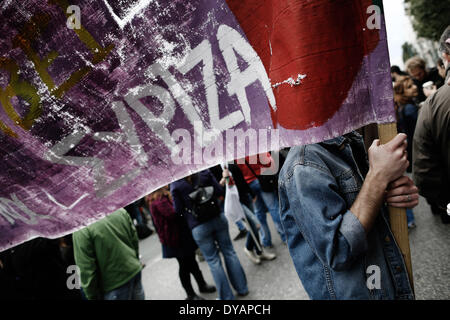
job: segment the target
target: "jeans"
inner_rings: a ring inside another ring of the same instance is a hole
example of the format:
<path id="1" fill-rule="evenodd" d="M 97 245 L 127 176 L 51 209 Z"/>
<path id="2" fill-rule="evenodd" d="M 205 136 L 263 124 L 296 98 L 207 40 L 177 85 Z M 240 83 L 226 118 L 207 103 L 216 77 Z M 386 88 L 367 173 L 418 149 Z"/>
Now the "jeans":
<path id="1" fill-rule="evenodd" d="M 267 192 L 261 191 L 262 197 L 268 208 L 275 226 L 279 234 L 282 241 L 286 243 L 286 238 L 285 233 L 281 222 L 279 204 L 278 192 Z"/>
<path id="2" fill-rule="evenodd" d="M 253 203 L 253 199 L 251 195 L 249 194 L 245 194 L 247 195 L 242 198 L 244 199 L 240 199 L 241 204 L 245 205 L 250 211 L 255 212 L 255 208 Z M 267 209 L 266 207 L 266 211 L 267 213 Z"/>
<path id="3" fill-rule="evenodd" d="M 246 277 L 237 255 L 234 249 L 229 234 L 227 220 L 223 213 L 218 217 L 199 225 L 192 229 L 192 234 L 194 239 L 198 245 L 209 266 L 221 300 L 234 300 L 234 296 L 227 278 L 227 275 L 234 289 L 240 294 L 246 294 L 248 290 Z M 219 253 L 219 249 L 222 252 L 225 262 L 227 273 L 224 270 Z"/>
<path id="4" fill-rule="evenodd" d="M 261 223 L 262 228 L 262 242 L 264 247 L 272 246 L 272 241 L 270 231 L 267 222 L 266 214 L 268 210 L 272 217 L 272 219 L 281 238 L 284 243 L 286 239 L 283 227 L 282 228 L 279 212 L 279 206 L 278 195 L 274 192 L 264 192 L 262 191 L 258 180 L 253 180 L 249 185 L 252 190 L 257 196 L 255 204 L 255 213 L 258 219 Z"/>
<path id="5" fill-rule="evenodd" d="M 120 287 L 113 290 L 109 292 L 104 294 L 104 300 L 145 300 L 145 295 L 142 284 L 141 279 L 141 272 L 140 272 L 129 281 Z"/>
<path id="6" fill-rule="evenodd" d="M 258 249 L 258 245 L 259 245 L 260 249 L 261 247 L 257 226 L 255 225 L 259 224 L 256 217 L 254 215 L 252 211 L 244 205 L 242 205 L 242 207 L 244 211 L 245 216 L 251 230 L 252 231 L 247 234 L 246 246 L 247 250 L 251 251 L 255 250 L 258 255 L 259 255 L 263 252 L 262 251 Z M 255 237 L 258 244 L 257 246 L 255 239 L 254 240 Z M 252 236 L 251 232 L 253 232 L 254 237 Z"/>
<path id="7" fill-rule="evenodd" d="M 235 223 L 238 228 L 240 232 L 241 231 L 245 230 L 245 227 L 242 221 L 240 220 L 236 222 Z"/>
<path id="8" fill-rule="evenodd" d="M 408 225 L 412 223 L 415 223 L 415 219 L 414 217 L 413 210 L 409 208 L 406 209 L 407 221 Z"/>

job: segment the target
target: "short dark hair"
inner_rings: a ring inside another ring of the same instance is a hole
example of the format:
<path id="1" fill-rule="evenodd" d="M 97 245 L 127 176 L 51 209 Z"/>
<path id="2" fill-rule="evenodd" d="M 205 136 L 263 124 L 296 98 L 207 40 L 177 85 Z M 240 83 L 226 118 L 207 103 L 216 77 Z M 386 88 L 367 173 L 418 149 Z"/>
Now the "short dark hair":
<path id="1" fill-rule="evenodd" d="M 449 54 L 450 54 L 450 26 L 448 26 L 443 33 L 440 39 L 439 44 L 440 42 L 439 50 L 444 53 Z"/>
<path id="2" fill-rule="evenodd" d="M 395 65 L 391 66 L 391 70 L 390 68 L 391 73 L 395 73 L 399 74 L 401 73 L 401 69 L 398 67 L 400 66 Z"/>
<path id="3" fill-rule="evenodd" d="M 399 66 L 395 65 L 391 66 L 391 68 L 390 72 L 392 73 L 395 73 L 399 75 L 408 75 L 408 74 L 400 69 Z"/>

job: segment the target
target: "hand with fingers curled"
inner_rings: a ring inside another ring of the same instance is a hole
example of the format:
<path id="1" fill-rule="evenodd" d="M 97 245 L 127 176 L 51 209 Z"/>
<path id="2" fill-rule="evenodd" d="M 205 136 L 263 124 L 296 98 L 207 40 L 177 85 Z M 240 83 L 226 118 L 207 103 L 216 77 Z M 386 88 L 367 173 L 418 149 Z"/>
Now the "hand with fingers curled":
<path id="1" fill-rule="evenodd" d="M 381 145 L 379 139 L 375 139 L 368 151 L 370 169 L 368 174 L 385 187 L 391 182 L 403 176 L 404 173 L 409 166 L 409 162 L 407 159 L 407 135 L 400 133 L 386 144 Z"/>
<path id="2" fill-rule="evenodd" d="M 385 194 L 385 200 L 388 205 L 393 207 L 402 208 L 412 208 L 418 205 L 419 201 L 419 191 L 412 180 L 406 176 L 402 176 L 389 184 Z"/>

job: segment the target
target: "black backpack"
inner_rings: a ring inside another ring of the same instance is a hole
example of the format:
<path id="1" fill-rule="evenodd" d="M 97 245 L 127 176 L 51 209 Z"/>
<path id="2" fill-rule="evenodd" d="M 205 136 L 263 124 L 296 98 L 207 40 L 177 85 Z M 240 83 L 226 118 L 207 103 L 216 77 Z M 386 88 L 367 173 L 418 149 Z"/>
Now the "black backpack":
<path id="1" fill-rule="evenodd" d="M 214 186 L 200 186 L 196 185 L 194 191 L 189 194 L 189 197 L 192 201 L 192 210 L 190 212 L 198 222 L 206 222 L 219 215 L 221 211 L 219 204 L 216 197 L 214 195 Z"/>

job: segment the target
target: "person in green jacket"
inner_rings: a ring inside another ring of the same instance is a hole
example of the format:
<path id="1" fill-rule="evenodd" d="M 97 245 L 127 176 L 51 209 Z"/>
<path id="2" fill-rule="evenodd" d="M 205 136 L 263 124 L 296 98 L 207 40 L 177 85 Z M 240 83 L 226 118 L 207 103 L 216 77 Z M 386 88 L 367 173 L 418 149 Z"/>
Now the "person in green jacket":
<path id="1" fill-rule="evenodd" d="M 145 296 L 141 280 L 141 274 L 142 266 L 139 258 L 138 235 L 129 214 L 123 209 L 119 209 L 102 219 L 74 233 L 73 238 L 75 261 L 80 270 L 81 285 L 88 300 L 96 299 L 101 300 L 144 300 Z"/>

